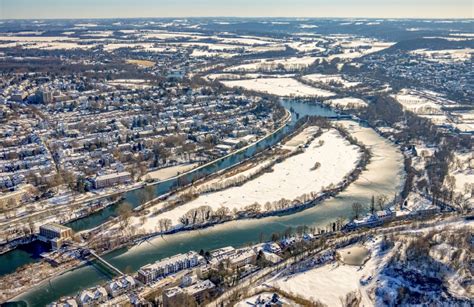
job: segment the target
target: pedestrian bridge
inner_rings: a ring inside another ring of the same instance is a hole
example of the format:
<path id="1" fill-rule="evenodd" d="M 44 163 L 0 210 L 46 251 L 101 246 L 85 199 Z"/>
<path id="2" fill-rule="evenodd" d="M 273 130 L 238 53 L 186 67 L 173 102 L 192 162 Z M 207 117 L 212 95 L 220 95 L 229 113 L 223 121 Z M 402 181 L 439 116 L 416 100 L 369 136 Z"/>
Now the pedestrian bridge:
<path id="1" fill-rule="evenodd" d="M 122 272 L 117 268 L 108 262 L 96 253 L 94 250 L 90 249 L 89 248 L 90 255 L 91 255 L 95 258 L 101 263 L 115 273 L 119 275 L 124 275 L 124 273 Z"/>

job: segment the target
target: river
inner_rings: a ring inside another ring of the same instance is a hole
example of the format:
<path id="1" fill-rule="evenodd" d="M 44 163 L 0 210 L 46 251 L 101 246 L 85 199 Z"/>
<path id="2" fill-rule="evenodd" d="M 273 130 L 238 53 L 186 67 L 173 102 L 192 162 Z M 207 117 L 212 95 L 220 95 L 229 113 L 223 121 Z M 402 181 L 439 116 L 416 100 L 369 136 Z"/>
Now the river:
<path id="1" fill-rule="evenodd" d="M 314 207 L 290 215 L 270 217 L 256 220 L 244 220 L 234 221 L 193 232 L 184 232 L 155 238 L 132 248 L 122 248 L 106 255 L 105 259 L 123 271 L 135 271 L 142 266 L 168 256 L 193 250 L 210 250 L 230 245 L 239 247 L 259 241 L 262 235 L 266 240 L 275 232 L 281 232 L 291 226 L 305 225 L 317 227 L 324 227 L 339 217 L 349 217 L 351 213 L 351 204 L 356 201 L 368 204 L 372 195 L 384 194 L 390 197 L 396 193 L 401 188 L 404 176 L 402 155 L 390 142 L 380 136 L 371 129 L 355 125 L 352 130 L 356 137 L 372 149 L 373 157 L 367 168 L 356 181 L 336 197 L 322 202 Z M 86 265 L 64 274 L 51 280 L 16 298 L 17 302 L 25 302 L 30 306 L 41 306 L 56 300 L 61 296 L 72 295 L 83 289 L 107 281 L 110 277 L 94 266 Z M 334 116 L 333 112 L 315 105 L 309 105 L 304 103 L 287 101 L 283 103 L 286 108 L 292 108 L 301 115 L 311 115 Z M 110 217 L 105 213 L 100 213 L 89 220 L 82 221 L 84 229 L 93 226 Z M 214 170 L 229 166 L 236 163 L 245 156 L 257 148 L 249 148 L 242 157 L 236 157 L 231 161 L 223 161 Z M 137 204 L 137 194 L 141 191 L 134 191 L 126 195 L 126 199 L 133 204 Z M 267 142 L 276 143 L 283 134 L 270 138 Z M 158 193 L 162 193 L 166 189 L 158 184 L 156 188 Z M 175 183 L 169 181 L 170 188 Z M 295 123 L 294 117 L 290 125 Z M 113 213 L 114 207 L 109 209 Z"/>

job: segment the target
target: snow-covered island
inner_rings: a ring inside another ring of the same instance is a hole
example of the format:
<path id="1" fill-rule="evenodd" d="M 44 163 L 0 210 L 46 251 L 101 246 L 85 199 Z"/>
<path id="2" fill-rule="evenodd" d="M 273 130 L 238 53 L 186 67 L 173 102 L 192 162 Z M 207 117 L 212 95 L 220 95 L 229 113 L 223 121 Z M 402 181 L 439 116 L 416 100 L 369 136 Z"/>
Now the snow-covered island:
<path id="1" fill-rule="evenodd" d="M 106 233 L 113 233 L 120 229 L 133 230 L 134 234 L 147 235 L 165 233 L 205 226 L 233 219 L 265 216 L 281 212 L 298 210 L 313 205 L 318 201 L 334 195 L 343 189 L 356 178 L 361 169 L 368 159 L 368 153 L 364 146 L 351 137 L 344 129 L 338 126 L 321 128 L 316 126 L 308 126 L 301 129 L 284 143 L 254 159 L 226 172 L 194 184 L 174 194 L 163 200 L 153 201 L 146 205 L 146 210 L 141 210 L 139 214 L 127 217 L 125 222 L 122 217 L 117 218 L 116 223 L 107 229 Z"/>

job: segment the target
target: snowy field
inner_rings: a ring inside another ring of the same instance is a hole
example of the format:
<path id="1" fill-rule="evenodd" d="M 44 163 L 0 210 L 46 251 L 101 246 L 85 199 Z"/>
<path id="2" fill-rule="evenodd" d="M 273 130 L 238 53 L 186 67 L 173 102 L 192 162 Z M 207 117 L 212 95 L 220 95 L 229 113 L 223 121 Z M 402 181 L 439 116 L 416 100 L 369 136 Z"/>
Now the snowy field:
<path id="1" fill-rule="evenodd" d="M 473 206 L 474 204 L 474 194 L 471 194 L 471 191 L 474 190 L 474 153 L 463 153 L 455 152 L 455 159 L 456 163 L 450 167 L 450 173 L 455 179 L 455 193 L 459 193 L 463 195 L 470 205 Z"/>
<path id="2" fill-rule="evenodd" d="M 256 306 L 260 307 L 267 306 L 266 304 L 271 304 L 271 301 L 274 294 L 273 292 L 264 292 L 257 295 L 250 297 L 238 302 L 233 306 L 236 307 L 243 307 Z M 279 296 L 278 295 L 279 298 L 278 303 L 282 306 L 287 306 L 297 307 L 302 306 L 286 298 Z M 257 304 L 256 303 L 257 301 L 261 303 Z"/>
<path id="3" fill-rule="evenodd" d="M 317 42 L 318 41 L 312 42 L 303 42 L 295 41 L 297 42 L 293 42 L 286 44 L 286 45 L 300 52 L 322 52 L 326 50 L 326 49 L 322 47 L 316 46 Z"/>
<path id="4" fill-rule="evenodd" d="M 330 105 L 330 106 L 342 109 L 351 109 L 367 107 L 369 105 L 363 100 L 358 98 L 350 97 L 344 97 L 346 98 L 342 98 L 326 100 L 324 103 Z"/>
<path id="5" fill-rule="evenodd" d="M 248 90 L 258 91 L 280 96 L 310 97 L 318 96 L 321 97 L 328 97 L 336 95 L 329 91 L 309 86 L 297 81 L 297 80 L 290 78 L 260 78 L 258 79 L 254 79 L 230 81 L 222 81 L 223 84 L 229 87 L 241 87 Z"/>
<path id="6" fill-rule="evenodd" d="M 191 54 L 192 57 L 214 58 L 216 57 L 225 58 L 230 58 L 237 55 L 236 53 L 231 53 L 219 51 L 210 51 L 198 49 L 193 49 L 193 51 Z"/>
<path id="7" fill-rule="evenodd" d="M 108 80 L 108 84 L 112 85 L 117 86 L 134 89 L 137 88 L 141 88 L 143 89 L 151 87 L 151 85 L 147 84 L 148 80 L 138 79 L 117 79 L 109 81 Z"/>
<path id="8" fill-rule="evenodd" d="M 339 58 L 343 60 L 349 60 L 357 58 L 373 53 L 378 52 L 391 47 L 395 43 L 387 42 L 382 42 L 365 39 L 356 39 L 350 36 L 346 37 L 342 36 L 336 37 L 333 34 L 332 38 L 336 38 L 339 40 L 332 46 L 334 47 L 338 46 L 342 48 L 342 53 L 334 54 L 329 56 L 328 59 L 330 61 L 335 58 Z"/>
<path id="9" fill-rule="evenodd" d="M 171 178 L 177 176 L 177 175 L 188 171 L 192 169 L 198 165 L 195 163 L 193 164 L 186 164 L 163 168 L 158 170 L 147 173 L 144 177 L 145 178 L 149 177 L 152 179 L 163 180 Z"/>
<path id="10" fill-rule="evenodd" d="M 345 297 L 351 292 L 360 290 L 362 298 L 360 306 L 373 306 L 373 304 L 365 291 L 365 287 L 361 286 L 360 280 L 375 275 L 378 269 L 383 267 L 383 265 L 388 259 L 387 255 L 379 256 L 380 240 L 367 242 L 365 248 L 370 249 L 370 258 L 360 270 L 359 266 L 345 265 L 341 263 L 333 262 L 311 270 L 275 280 L 270 285 L 283 290 L 286 292 L 291 292 L 306 299 L 320 302 L 328 306 L 343 306 L 340 299 Z"/>
<path id="11" fill-rule="evenodd" d="M 466 61 L 470 60 L 474 54 L 474 49 L 470 48 L 463 49 L 454 49 L 434 50 L 418 49 L 410 52 L 413 54 L 421 55 L 422 56 L 433 61 L 442 62 L 453 62 Z"/>
<path id="12" fill-rule="evenodd" d="M 403 107 L 406 110 L 413 112 L 417 114 L 425 114 L 432 115 L 437 114 L 442 115 L 441 105 L 436 103 L 428 97 L 424 97 L 412 92 L 406 90 L 402 90 L 394 97 Z"/>
<path id="13" fill-rule="evenodd" d="M 223 206 L 227 207 L 231 210 L 243 210 L 246 206 L 258 203 L 263 206 L 266 202 L 275 202 L 284 198 L 292 200 L 306 193 L 318 192 L 331 184 L 336 184 L 342 181 L 344 177 L 354 169 L 360 156 L 359 149 L 341 137 L 337 130 L 331 129 L 312 141 L 309 146 L 304 152 L 291 157 L 275 165 L 272 172 L 265 173 L 253 180 L 247 182 L 240 186 L 229 188 L 222 191 L 205 194 L 192 201 L 154 217 L 150 216 L 144 226 L 146 231 L 154 231 L 159 219 L 166 218 L 172 219 L 172 225 L 179 225 L 179 218 L 191 209 L 205 205 L 209 205 L 215 210 Z M 320 167 L 312 170 L 316 163 L 320 162 Z M 133 224 L 138 222 L 138 218 L 134 218 Z M 322 146 L 318 143 L 322 141 Z"/>
<path id="14" fill-rule="evenodd" d="M 230 67 L 223 70 L 229 72 L 236 71 L 260 71 L 258 70 L 269 71 L 277 69 L 279 67 L 283 67 L 287 70 L 299 70 L 308 67 L 316 61 L 317 57 L 312 57 L 307 56 L 303 57 L 295 57 L 280 59 L 271 60 L 269 59 L 263 59 L 256 62 L 248 63 Z"/>
<path id="15" fill-rule="evenodd" d="M 334 83 L 338 83 L 342 84 L 343 87 L 348 88 L 356 86 L 360 84 L 360 82 L 351 82 L 346 80 L 342 78 L 342 76 L 337 74 L 333 75 L 315 74 L 311 74 L 303 77 L 303 79 L 312 82 L 327 84 Z"/>

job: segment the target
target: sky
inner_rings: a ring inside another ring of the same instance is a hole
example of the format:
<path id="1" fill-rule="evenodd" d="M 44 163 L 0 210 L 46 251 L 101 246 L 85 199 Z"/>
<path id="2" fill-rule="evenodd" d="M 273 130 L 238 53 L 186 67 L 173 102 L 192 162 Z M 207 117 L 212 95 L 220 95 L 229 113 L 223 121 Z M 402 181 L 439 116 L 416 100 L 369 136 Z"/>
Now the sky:
<path id="1" fill-rule="evenodd" d="M 123 18 L 146 17 L 266 17 L 352 17 L 387 18 L 474 18 L 474 0 L 0 0 L 0 19 L 32 19 L 55 18 Z"/>

